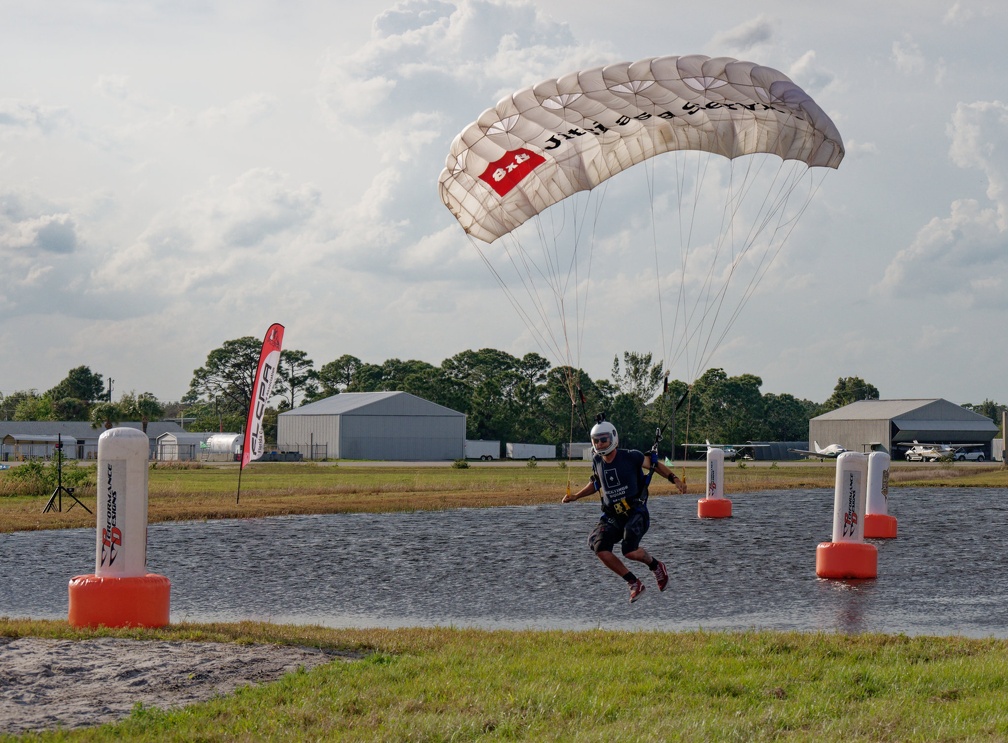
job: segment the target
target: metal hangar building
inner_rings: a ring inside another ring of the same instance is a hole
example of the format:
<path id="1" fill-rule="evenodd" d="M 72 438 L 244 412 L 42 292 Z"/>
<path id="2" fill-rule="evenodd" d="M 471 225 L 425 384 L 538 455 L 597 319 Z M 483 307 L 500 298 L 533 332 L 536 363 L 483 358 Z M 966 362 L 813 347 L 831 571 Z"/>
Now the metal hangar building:
<path id="1" fill-rule="evenodd" d="M 308 458 L 352 459 L 390 461 L 438 461 L 463 459 L 467 415 L 405 392 L 342 393 L 278 414 L 277 447 L 280 451 L 300 451 Z"/>
<path id="2" fill-rule="evenodd" d="M 981 445 L 988 460 L 992 458 L 991 443 L 1000 428 L 989 418 L 943 399 L 933 399 L 879 400 L 864 400 L 855 402 L 811 419 L 809 425 L 810 446 L 815 440 L 822 446 L 836 443 L 851 451 L 866 452 L 876 449 L 886 451 L 894 458 L 901 458 L 914 442 L 960 445 L 968 444 Z"/>

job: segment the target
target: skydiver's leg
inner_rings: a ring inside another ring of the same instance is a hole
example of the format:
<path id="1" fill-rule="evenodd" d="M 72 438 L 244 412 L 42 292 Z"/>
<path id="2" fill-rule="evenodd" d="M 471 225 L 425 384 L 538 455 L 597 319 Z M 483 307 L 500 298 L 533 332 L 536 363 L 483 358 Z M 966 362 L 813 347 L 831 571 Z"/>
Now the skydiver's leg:
<path id="1" fill-rule="evenodd" d="M 603 564 L 619 576 L 625 578 L 630 571 L 618 556 L 611 551 L 600 551 L 596 553 Z"/>
<path id="2" fill-rule="evenodd" d="M 599 522 L 589 537 L 588 542 L 589 546 L 602 562 L 607 567 L 619 576 L 627 580 L 628 576 L 633 577 L 629 570 L 620 558 L 613 553 L 614 544 L 623 536 L 623 530 L 614 522 L 604 516 Z"/>
<path id="3" fill-rule="evenodd" d="M 622 539 L 622 553 L 624 557 L 651 566 L 654 558 L 639 544 L 650 526 L 649 512 L 645 509 L 633 511 L 623 530 Z"/>
<path id="4" fill-rule="evenodd" d="M 664 564 L 652 556 L 639 544 L 641 539 L 649 527 L 649 515 L 646 510 L 635 513 L 628 522 L 625 528 L 622 543 L 622 550 L 624 557 L 647 565 L 654 575 L 660 591 L 664 591 L 668 583 L 668 574 Z"/>

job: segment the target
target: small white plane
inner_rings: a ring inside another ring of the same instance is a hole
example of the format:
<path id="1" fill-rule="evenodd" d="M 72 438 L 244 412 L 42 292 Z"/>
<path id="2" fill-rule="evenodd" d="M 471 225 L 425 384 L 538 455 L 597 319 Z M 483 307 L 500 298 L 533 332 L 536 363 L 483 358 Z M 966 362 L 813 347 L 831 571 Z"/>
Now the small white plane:
<path id="1" fill-rule="evenodd" d="M 931 443 L 921 444 L 914 439 L 914 445 L 906 451 L 905 458 L 909 461 L 932 461 L 949 460 L 953 459 L 956 453 L 956 449 L 952 446 L 947 444 L 933 444 Z"/>
<path id="2" fill-rule="evenodd" d="M 709 440 L 705 440 L 705 444 L 686 444 L 687 447 L 701 449 L 719 449 L 723 450 L 725 459 L 733 462 L 741 458 L 747 458 L 752 459 L 754 456 L 754 449 L 757 447 L 765 447 L 770 445 L 764 444 L 754 444 L 750 443 L 738 444 L 712 444 Z"/>
<path id="3" fill-rule="evenodd" d="M 814 440 L 814 451 L 795 449 L 788 449 L 789 452 L 800 454 L 809 458 L 821 458 L 819 459 L 829 458 L 836 459 L 839 455 L 849 451 L 838 444 L 830 444 L 824 448 L 819 446 L 818 442 Z"/>

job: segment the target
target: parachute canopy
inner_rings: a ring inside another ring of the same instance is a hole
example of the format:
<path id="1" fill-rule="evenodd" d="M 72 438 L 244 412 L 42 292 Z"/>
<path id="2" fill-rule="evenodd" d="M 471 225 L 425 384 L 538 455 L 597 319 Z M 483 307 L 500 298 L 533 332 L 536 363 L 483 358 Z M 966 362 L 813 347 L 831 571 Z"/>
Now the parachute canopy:
<path id="1" fill-rule="evenodd" d="M 590 190 L 612 176 L 655 155 L 675 150 L 699 150 L 730 158 L 759 153 L 774 154 L 786 160 L 799 160 L 811 167 L 838 167 L 845 153 L 837 127 L 810 96 L 778 70 L 743 61 L 694 55 L 658 57 L 579 71 L 520 90 L 486 111 L 455 138 L 438 182 L 442 200 L 469 234 L 489 244 L 550 206 L 579 191 Z"/>

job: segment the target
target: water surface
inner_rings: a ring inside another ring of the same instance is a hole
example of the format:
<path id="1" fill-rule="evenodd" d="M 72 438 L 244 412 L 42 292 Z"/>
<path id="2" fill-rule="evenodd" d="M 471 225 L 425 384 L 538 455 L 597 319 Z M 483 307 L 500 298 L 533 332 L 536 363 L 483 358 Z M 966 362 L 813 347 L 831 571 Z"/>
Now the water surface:
<path id="1" fill-rule="evenodd" d="M 586 538 L 597 519 L 598 505 L 590 502 L 436 512 L 302 516 L 149 525 L 148 568 L 171 579 L 171 621 L 261 620 L 343 627 L 450 626 L 491 628 L 764 629 L 1008 637 L 1008 491 L 988 489 L 900 489 L 890 493 L 890 513 L 898 519 L 898 539 L 873 541 L 879 551 L 877 580 L 850 582 L 818 579 L 815 574 L 815 547 L 831 536 L 833 493 L 825 490 L 780 491 L 732 495 L 733 519 L 697 520 L 695 496 L 669 496 L 651 499 L 652 526 L 643 545 L 666 563 L 672 579 L 662 594 L 645 567 L 632 565 L 649 587 L 637 604 L 628 604 L 626 586 L 587 549 Z M 94 528 L 0 534 L 0 616 L 66 619 L 70 577 L 94 572 Z"/>

